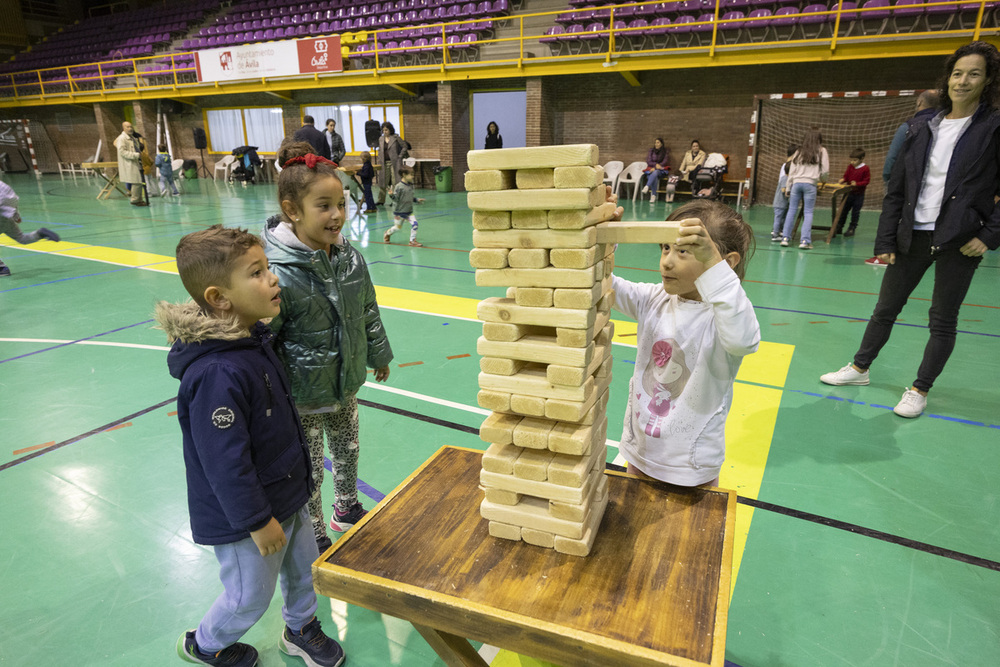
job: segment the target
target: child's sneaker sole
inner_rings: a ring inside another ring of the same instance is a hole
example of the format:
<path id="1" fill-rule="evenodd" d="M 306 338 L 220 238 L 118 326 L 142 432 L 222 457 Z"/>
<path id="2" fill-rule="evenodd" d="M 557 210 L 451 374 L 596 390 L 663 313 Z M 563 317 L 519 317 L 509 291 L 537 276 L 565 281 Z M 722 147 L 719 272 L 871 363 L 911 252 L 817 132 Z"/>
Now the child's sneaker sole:
<path id="1" fill-rule="evenodd" d="M 178 640 L 176 647 L 178 656 L 184 661 L 195 664 L 211 665 L 233 665 L 237 667 L 257 667 L 258 663 L 258 652 L 251 646 L 244 644 L 233 644 L 234 647 L 245 647 L 246 652 L 238 662 L 226 662 L 224 657 L 213 659 L 204 660 L 199 658 L 193 651 L 196 644 L 193 636 L 195 631 L 191 630 L 182 633 Z M 190 637 L 192 644 L 188 646 L 187 641 Z"/>

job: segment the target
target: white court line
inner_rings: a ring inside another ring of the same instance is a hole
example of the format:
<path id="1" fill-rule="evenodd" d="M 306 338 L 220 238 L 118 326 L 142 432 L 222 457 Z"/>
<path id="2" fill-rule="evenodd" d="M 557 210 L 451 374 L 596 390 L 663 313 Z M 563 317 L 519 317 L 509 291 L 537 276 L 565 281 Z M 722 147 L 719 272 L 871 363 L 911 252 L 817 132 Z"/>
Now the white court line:
<path id="1" fill-rule="evenodd" d="M 65 344 L 73 343 L 83 345 L 118 347 L 164 351 L 170 351 L 170 347 L 139 344 L 120 343 L 103 341 L 80 341 L 53 339 L 23 338 L 0 338 L 0 342 L 15 342 L 38 343 Z"/>

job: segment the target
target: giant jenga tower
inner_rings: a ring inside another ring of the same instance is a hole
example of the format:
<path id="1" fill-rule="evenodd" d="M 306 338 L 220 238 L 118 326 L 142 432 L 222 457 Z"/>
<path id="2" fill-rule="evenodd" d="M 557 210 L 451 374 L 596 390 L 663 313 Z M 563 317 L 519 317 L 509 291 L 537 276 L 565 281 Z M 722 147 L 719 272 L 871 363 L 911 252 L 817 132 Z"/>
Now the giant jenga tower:
<path id="1" fill-rule="evenodd" d="M 476 270 L 476 285 L 507 287 L 507 298 L 489 298 L 479 303 L 478 314 L 484 325 L 477 347 L 481 358 L 479 405 L 493 411 L 481 427 L 480 436 L 490 444 L 482 459 L 481 485 L 486 489 L 480 512 L 489 522 L 489 534 L 583 556 L 589 553 L 607 503 L 605 468 L 608 388 L 611 380 L 611 277 L 614 245 L 601 240 L 596 225 L 613 217 L 615 205 L 607 203 L 597 145 L 574 145 L 470 151 L 465 183 L 474 229 L 470 262 Z"/>

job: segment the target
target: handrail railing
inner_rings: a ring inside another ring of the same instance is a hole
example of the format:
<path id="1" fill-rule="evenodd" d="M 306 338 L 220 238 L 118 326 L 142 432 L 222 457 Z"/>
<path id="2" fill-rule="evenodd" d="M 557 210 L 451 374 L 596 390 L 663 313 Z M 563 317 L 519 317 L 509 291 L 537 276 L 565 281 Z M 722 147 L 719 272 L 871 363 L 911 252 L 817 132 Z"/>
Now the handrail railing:
<path id="1" fill-rule="evenodd" d="M 622 10 L 647 8 L 668 3 L 643 2 L 432 23 L 419 26 L 439 32 L 441 43 L 410 47 L 413 51 L 385 47 L 397 35 L 414 30 L 412 25 L 343 33 L 344 43 L 371 42 L 370 50 L 353 50 L 347 55 L 349 73 L 378 75 L 383 72 L 410 70 L 444 71 L 450 68 L 515 63 L 521 68 L 525 62 L 592 59 L 610 64 L 617 59 L 654 54 L 704 51 L 713 58 L 718 50 L 734 51 L 747 48 L 827 44 L 834 52 L 840 44 L 912 38 L 969 36 L 977 40 L 984 31 L 998 32 L 1000 6 L 995 10 L 994 25 L 983 26 L 988 0 L 918 2 L 913 4 L 844 8 L 842 0 L 823 11 L 725 18 L 721 0 L 714 0 L 710 17 L 707 5 L 696 9 L 708 19 L 674 24 L 615 27 Z M 70 97 L 91 89 L 103 92 L 131 87 L 136 91 L 159 88 L 175 89 L 201 85 L 193 75 L 197 68 L 177 60 L 195 54 L 194 50 L 60 66 L 0 74 L 0 97 L 27 99 Z M 721 34 L 731 26 L 805 18 L 829 17 L 830 34 L 826 36 L 774 39 L 745 43 L 720 41 Z M 940 29 L 926 30 L 869 35 L 844 34 L 843 25 L 877 13 L 891 17 L 925 13 L 928 8 L 954 7 L 957 14 Z M 592 25 L 600 22 L 601 30 L 575 30 L 571 32 L 526 34 L 525 19 L 540 17 L 554 17 L 553 25 L 562 25 L 560 18 L 571 18 L 579 14 Z M 547 38 L 568 42 L 574 38 L 596 43 L 587 51 L 535 55 L 525 48 Z M 467 48 L 516 43 L 516 57 L 462 61 L 453 56 Z M 666 40 L 632 45 L 627 37 L 650 35 L 653 30 L 669 36 L 688 32 L 706 33 L 708 38 L 693 45 L 669 46 Z M 517 36 L 481 37 L 473 24 L 517 22 Z M 975 20 L 952 28 L 958 12 L 975 8 Z M 449 41 L 450 35 L 457 35 L 461 26 L 476 34 L 474 41 Z M 416 53 L 436 55 L 419 64 L 408 58 L 395 58 Z"/>

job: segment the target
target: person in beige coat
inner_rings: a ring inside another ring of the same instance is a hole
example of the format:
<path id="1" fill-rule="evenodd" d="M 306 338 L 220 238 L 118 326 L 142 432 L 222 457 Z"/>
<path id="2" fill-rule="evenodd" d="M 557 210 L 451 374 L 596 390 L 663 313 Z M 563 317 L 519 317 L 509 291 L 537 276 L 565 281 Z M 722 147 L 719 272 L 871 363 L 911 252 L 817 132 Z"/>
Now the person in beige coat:
<path id="1" fill-rule="evenodd" d="M 132 205 L 141 206 L 148 206 L 143 196 L 144 183 L 141 156 L 141 149 L 134 135 L 133 125 L 126 120 L 122 125 L 123 132 L 114 142 L 118 157 L 118 169 L 120 181 L 126 185 L 130 192 L 130 200 Z"/>

